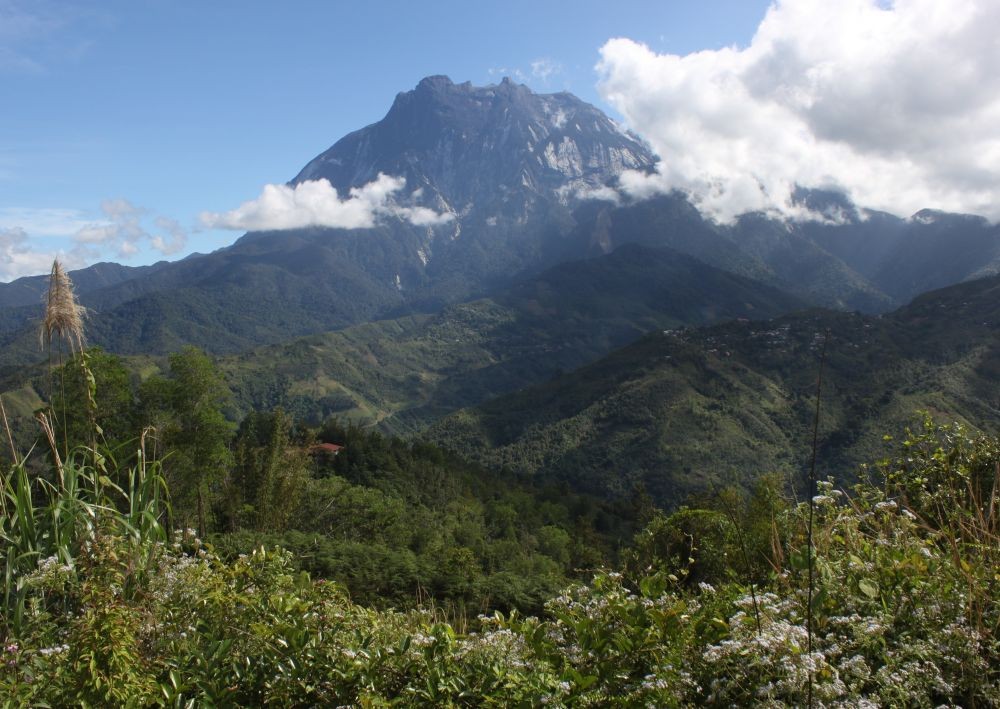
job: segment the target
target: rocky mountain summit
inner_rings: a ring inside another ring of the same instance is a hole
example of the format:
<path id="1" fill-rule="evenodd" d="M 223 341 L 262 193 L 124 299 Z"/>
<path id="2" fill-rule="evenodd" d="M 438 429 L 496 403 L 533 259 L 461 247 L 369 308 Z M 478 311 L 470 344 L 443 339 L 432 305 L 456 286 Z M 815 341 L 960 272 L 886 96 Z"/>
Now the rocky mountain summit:
<path id="1" fill-rule="evenodd" d="M 249 232 L 231 246 L 212 253 L 136 269 L 104 263 L 72 274 L 85 305 L 92 310 L 91 341 L 120 353 L 168 352 L 190 343 L 217 352 L 236 352 L 300 336 L 412 313 L 436 313 L 446 306 L 498 293 L 562 263 L 605 255 L 627 244 L 673 249 L 710 265 L 776 287 L 804 301 L 849 310 L 884 312 L 925 290 L 996 272 L 1000 266 L 1000 229 L 979 218 L 925 211 L 908 218 L 860 210 L 836 193 L 802 191 L 801 200 L 820 217 L 816 221 L 786 222 L 765 214 L 746 214 L 730 226 L 707 220 L 681 192 L 636 200 L 618 188 L 622 172 L 654 170 L 657 158 L 644 143 L 594 107 L 568 93 L 538 94 L 508 79 L 482 88 L 433 75 L 397 96 L 383 119 L 344 137 L 308 163 L 289 184 L 326 180 L 344 197 L 387 176 L 403 186 L 391 194 L 392 206 L 370 227 L 353 229 L 318 227 Z M 37 316 L 43 277 L 0 284 L 0 365 L 20 364 L 38 357 L 31 321 Z M 434 215 L 434 219 L 413 219 L 412 214 Z"/>
<path id="2" fill-rule="evenodd" d="M 426 311 L 488 293 L 560 262 L 584 256 L 575 239 L 573 207 L 629 169 L 649 169 L 654 159 L 647 147 L 592 106 L 567 93 L 537 94 L 507 79 L 496 85 L 478 87 L 437 76 L 424 79 L 413 90 L 399 94 L 383 120 L 346 136 L 306 165 L 292 183 L 326 179 L 344 195 L 385 175 L 406 179 L 396 201 L 450 216 L 441 223 L 415 224 L 400 216 L 386 215 L 373 227 L 357 229 L 308 228 L 248 233 L 229 248 L 150 268 L 116 271 L 114 280 L 106 277 L 107 264 L 73 273 L 84 303 L 93 310 L 92 339 L 117 352 L 168 351 L 189 342 L 217 351 L 233 351 L 405 312 Z M 8 347 L 3 362 L 18 362 L 32 355 L 26 327 L 38 307 L 36 297 L 42 278 L 0 286 L 0 341 Z"/>
<path id="3" fill-rule="evenodd" d="M 468 82 L 457 85 L 444 75 L 424 78 L 413 90 L 398 94 L 383 120 L 348 135 L 307 164 L 291 184 L 326 178 L 341 194 L 371 183 L 381 174 L 406 179 L 404 200 L 452 217 L 443 224 L 415 230 L 393 223 L 394 239 L 406 242 L 407 255 L 397 272 L 385 274 L 399 290 L 425 290 L 433 300 L 450 301 L 455 293 L 482 291 L 467 284 L 507 285 L 511 275 L 530 272 L 580 254 L 564 241 L 574 223 L 572 208 L 582 199 L 605 193 L 623 170 L 650 169 L 655 157 L 637 137 L 629 134 L 599 110 L 568 93 L 539 94 L 506 78 L 499 84 L 476 88 Z"/>
<path id="4" fill-rule="evenodd" d="M 325 178 L 341 191 L 369 183 L 382 173 L 406 178 L 408 190 L 421 190 L 420 203 L 463 219 L 473 214 L 486 223 L 511 218 L 527 221 L 527 212 L 537 200 L 567 202 L 569 196 L 600 189 L 624 170 L 650 168 L 654 159 L 648 148 L 594 107 L 568 93 L 538 94 L 506 78 L 498 85 L 475 87 L 468 82 L 455 85 L 446 75 L 424 78 L 414 90 L 398 94 L 384 120 L 348 135 L 307 164 L 292 183 Z"/>

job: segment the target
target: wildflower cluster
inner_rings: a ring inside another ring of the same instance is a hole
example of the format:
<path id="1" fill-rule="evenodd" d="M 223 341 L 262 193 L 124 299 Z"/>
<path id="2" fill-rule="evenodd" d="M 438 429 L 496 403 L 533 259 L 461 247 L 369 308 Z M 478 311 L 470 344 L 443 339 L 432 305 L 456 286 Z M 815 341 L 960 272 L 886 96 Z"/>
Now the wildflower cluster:
<path id="1" fill-rule="evenodd" d="M 75 557 L 53 552 L 31 558 L 13 587 L 21 602 L 8 605 L 0 646 L 0 691 L 13 705 L 88 705 L 555 706 L 777 706 L 813 704 L 830 707 L 1000 705 L 1000 599 L 993 513 L 994 503 L 979 492 L 994 487 L 1000 447 L 987 439 L 970 444 L 964 438 L 957 449 L 923 442 L 910 446 L 909 460 L 891 469 L 880 485 L 864 483 L 847 494 L 821 482 L 814 504 L 814 588 L 808 593 L 805 546 L 808 505 L 786 506 L 737 530 L 738 517 L 680 514 L 685 527 L 659 517 L 655 534 L 640 535 L 650 550 L 665 538 L 668 553 L 625 573 L 604 572 L 551 598 L 537 618 L 498 614 L 479 618 L 469 633 L 459 633 L 431 610 L 377 611 L 352 602 L 336 583 L 315 581 L 295 567 L 289 553 L 261 548 L 226 562 L 189 529 L 161 539 L 142 538 L 122 524 L 79 541 Z M 699 530 L 730 545 L 731 569 L 706 556 Z M 678 528 L 691 538 L 679 546 L 668 533 Z M 811 651 L 805 621 L 812 596 Z M 676 556 L 675 549 L 690 549 L 701 558 Z M 957 506 L 950 514 L 938 505 L 942 499 Z"/>

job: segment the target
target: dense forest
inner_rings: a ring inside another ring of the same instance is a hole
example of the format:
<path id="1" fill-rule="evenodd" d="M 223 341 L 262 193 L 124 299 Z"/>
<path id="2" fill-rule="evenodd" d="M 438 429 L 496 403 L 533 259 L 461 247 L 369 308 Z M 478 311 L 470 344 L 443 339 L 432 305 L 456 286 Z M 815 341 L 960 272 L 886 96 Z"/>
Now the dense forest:
<path id="1" fill-rule="evenodd" d="M 38 705 L 248 705 L 467 706 L 894 705 L 991 705 L 1000 702 L 1000 568 L 1000 440 L 925 418 L 887 445 L 885 457 L 847 476 L 861 481 L 846 490 L 827 480 L 794 485 L 784 477 L 761 474 L 753 483 L 706 491 L 676 509 L 659 510 L 640 485 L 626 495 L 595 497 L 506 472 L 490 472 L 428 442 L 398 439 L 331 419 L 318 428 L 302 427 L 281 409 L 249 413 L 237 426 L 224 416 L 228 393 L 211 359 L 194 348 L 173 354 L 166 374 L 135 379 L 115 355 L 73 347 L 65 364 L 51 368 L 49 403 L 35 414 L 41 434 L 29 453 L 23 453 L 4 414 L 7 444 L 0 513 L 4 573 L 0 685 L 10 703 Z"/>
<path id="2" fill-rule="evenodd" d="M 171 355 L 167 372 L 138 381 L 118 357 L 93 348 L 52 372 L 53 421 L 60 434 L 58 446 L 62 458 L 95 443 L 106 460 L 115 462 L 109 479 L 120 488 L 137 460 L 135 431 L 145 431 L 146 453 L 157 460 L 169 493 L 169 528 L 193 530 L 228 559 L 262 546 L 279 546 L 294 552 L 297 566 L 311 574 L 340 581 L 355 600 L 378 605 L 411 605 L 424 600 L 453 610 L 462 617 L 499 609 L 540 610 L 544 602 L 571 579 L 616 560 L 620 540 L 627 538 L 652 507 L 639 488 L 627 499 L 611 501 L 574 492 L 565 485 L 543 487 L 524 477 L 487 471 L 431 443 L 395 438 L 333 418 L 317 428 L 302 427 L 280 408 L 267 412 L 250 411 L 238 425 L 225 418 L 231 396 L 211 358 L 192 347 Z M 27 463 L 37 475 L 49 460 Z"/>

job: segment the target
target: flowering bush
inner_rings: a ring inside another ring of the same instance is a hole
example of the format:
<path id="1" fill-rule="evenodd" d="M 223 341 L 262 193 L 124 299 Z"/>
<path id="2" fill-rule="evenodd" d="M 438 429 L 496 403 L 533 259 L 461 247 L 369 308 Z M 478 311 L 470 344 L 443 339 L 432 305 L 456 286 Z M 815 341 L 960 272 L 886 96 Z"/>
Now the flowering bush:
<path id="1" fill-rule="evenodd" d="M 513 614 L 479 618 L 473 633 L 460 634 L 429 610 L 378 611 L 353 603 L 338 585 L 314 580 L 296 569 L 288 552 L 260 549 L 225 563 L 190 532 L 178 532 L 171 543 L 122 532 L 93 533 L 69 562 L 57 555 L 43 556 L 18 579 L 20 620 L 6 623 L 0 650 L 0 691 L 14 705 L 122 705 L 527 706 L 787 706 L 881 706 L 1000 705 L 1000 666 L 997 545 L 992 544 L 997 501 L 988 494 L 1000 456 L 995 441 L 963 436 L 953 448 L 955 429 L 922 431 L 903 461 L 885 461 L 880 484 L 862 483 L 848 495 L 823 482 L 813 500 L 814 582 L 810 615 L 805 543 L 809 504 L 772 507 L 782 519 L 758 524 L 773 551 L 767 576 L 739 544 L 756 544 L 734 514 L 723 525 L 735 565 L 715 583 L 698 582 L 668 566 L 626 576 L 608 571 L 549 600 L 539 618 Z M 687 525 L 687 534 L 721 527 Z"/>

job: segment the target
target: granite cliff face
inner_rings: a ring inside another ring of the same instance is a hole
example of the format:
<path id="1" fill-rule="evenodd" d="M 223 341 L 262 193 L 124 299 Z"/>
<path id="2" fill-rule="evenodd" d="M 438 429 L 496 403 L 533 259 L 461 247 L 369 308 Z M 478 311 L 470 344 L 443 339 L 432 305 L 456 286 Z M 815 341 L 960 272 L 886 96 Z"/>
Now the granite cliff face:
<path id="1" fill-rule="evenodd" d="M 442 75 L 423 79 L 414 90 L 398 94 L 384 120 L 348 135 L 306 165 L 293 182 L 325 178 L 341 191 L 370 182 L 380 173 L 406 177 L 408 190 L 423 190 L 419 201 L 426 206 L 453 214 L 461 220 L 473 214 L 482 220 L 524 217 L 524 210 L 539 200 L 566 203 L 572 195 L 589 192 L 609 182 L 624 170 L 651 167 L 654 156 L 636 137 L 627 134 L 599 110 L 568 93 L 541 95 L 506 78 L 498 85 L 475 87 L 469 83 L 455 84 Z"/>
<path id="2" fill-rule="evenodd" d="M 585 255 L 565 240 L 575 223 L 571 209 L 580 201 L 603 191 L 625 170 L 651 168 L 654 158 L 646 146 L 592 106 L 567 93 L 539 94 L 506 78 L 499 84 L 476 88 L 469 83 L 456 84 L 443 75 L 424 78 L 414 90 L 399 94 L 383 120 L 346 136 L 306 165 L 292 182 L 326 179 L 342 193 L 375 180 L 380 173 L 406 179 L 402 200 L 452 216 L 446 224 L 415 230 L 403 224 L 390 224 L 396 244 L 404 243 L 409 256 L 395 273 L 383 272 L 402 291 L 421 291 L 417 300 L 450 301 L 460 292 L 471 294 L 508 283 L 511 276 L 533 272 L 569 257 Z"/>

